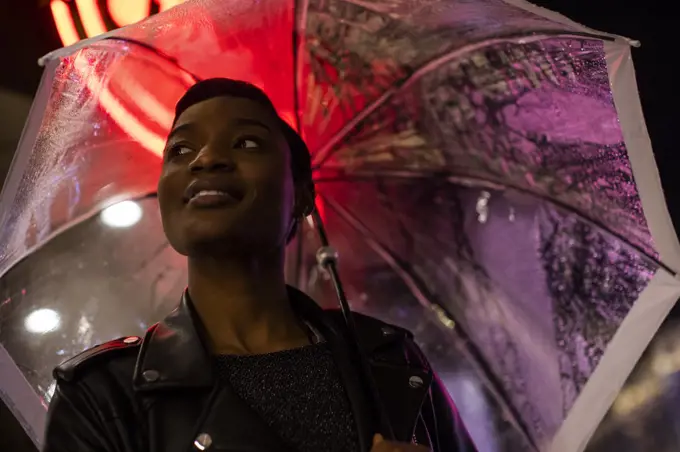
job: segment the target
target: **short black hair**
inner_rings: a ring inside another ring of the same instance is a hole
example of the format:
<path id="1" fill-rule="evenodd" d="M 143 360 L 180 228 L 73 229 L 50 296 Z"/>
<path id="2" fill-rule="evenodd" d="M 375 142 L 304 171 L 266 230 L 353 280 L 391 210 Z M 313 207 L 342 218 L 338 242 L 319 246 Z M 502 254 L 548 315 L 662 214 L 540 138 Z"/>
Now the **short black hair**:
<path id="1" fill-rule="evenodd" d="M 176 104 L 173 125 L 184 111 L 194 104 L 216 97 L 226 96 L 244 98 L 252 100 L 267 108 L 279 121 L 281 130 L 291 152 L 291 172 L 296 185 L 301 186 L 310 191 L 311 202 L 314 202 L 315 192 L 312 175 L 311 155 L 307 146 L 299 134 L 285 121 L 279 115 L 269 97 L 259 88 L 247 82 L 225 78 L 211 78 L 199 81 L 188 89 Z M 297 220 L 288 239 L 289 242 L 297 231 Z"/>

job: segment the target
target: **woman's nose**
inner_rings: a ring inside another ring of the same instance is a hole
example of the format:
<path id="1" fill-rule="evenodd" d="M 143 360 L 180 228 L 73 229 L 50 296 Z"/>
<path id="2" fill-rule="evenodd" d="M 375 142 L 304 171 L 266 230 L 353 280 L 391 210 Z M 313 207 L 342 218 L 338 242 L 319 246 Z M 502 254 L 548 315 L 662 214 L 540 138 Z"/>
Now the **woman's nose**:
<path id="1" fill-rule="evenodd" d="M 196 172 L 209 171 L 207 172 L 232 171 L 235 169 L 235 164 L 232 158 L 225 152 L 218 152 L 213 149 L 206 147 L 199 152 L 194 160 L 190 163 L 189 168 L 191 172 Z"/>

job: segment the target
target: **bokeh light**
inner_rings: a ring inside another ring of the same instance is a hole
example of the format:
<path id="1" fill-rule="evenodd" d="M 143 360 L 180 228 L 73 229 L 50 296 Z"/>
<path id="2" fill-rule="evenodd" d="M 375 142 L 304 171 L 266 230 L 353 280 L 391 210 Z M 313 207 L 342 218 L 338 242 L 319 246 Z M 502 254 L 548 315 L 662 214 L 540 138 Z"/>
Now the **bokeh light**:
<path id="1" fill-rule="evenodd" d="M 124 201 L 113 205 L 105 209 L 101 213 L 101 221 L 108 226 L 116 228 L 126 228 L 138 223 L 142 216 L 142 209 L 135 201 Z"/>
<path id="2" fill-rule="evenodd" d="M 59 314 L 55 310 L 43 308 L 44 309 L 39 309 L 32 312 L 26 317 L 24 325 L 27 331 L 37 334 L 44 334 L 55 330 L 60 326 L 61 322 Z"/>

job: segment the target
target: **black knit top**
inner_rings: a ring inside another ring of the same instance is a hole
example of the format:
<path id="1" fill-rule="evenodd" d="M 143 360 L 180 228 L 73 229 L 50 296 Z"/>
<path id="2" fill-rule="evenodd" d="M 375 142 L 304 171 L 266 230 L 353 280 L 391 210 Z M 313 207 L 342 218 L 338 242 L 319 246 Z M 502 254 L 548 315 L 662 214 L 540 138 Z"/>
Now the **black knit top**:
<path id="1" fill-rule="evenodd" d="M 299 348 L 261 355 L 221 355 L 216 357 L 219 376 L 234 388 L 235 392 L 256 411 L 281 439 L 289 449 L 299 452 L 353 452 L 359 450 L 358 436 L 348 399 L 339 377 L 338 371 L 331 352 L 324 342 Z"/>

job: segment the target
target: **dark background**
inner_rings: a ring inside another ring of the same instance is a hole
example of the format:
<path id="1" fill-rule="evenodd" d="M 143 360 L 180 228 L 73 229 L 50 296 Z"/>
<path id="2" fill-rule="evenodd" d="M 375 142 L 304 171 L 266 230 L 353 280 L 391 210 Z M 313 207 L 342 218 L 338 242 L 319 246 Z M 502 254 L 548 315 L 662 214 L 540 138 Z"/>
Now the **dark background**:
<path id="1" fill-rule="evenodd" d="M 642 47 L 633 50 L 641 99 L 671 215 L 676 226 L 680 225 L 680 194 L 679 160 L 673 135 L 678 116 L 675 111 L 675 103 L 679 100 L 674 83 L 677 75 L 671 70 L 677 58 L 678 39 L 672 35 L 680 25 L 680 19 L 671 8 L 676 5 L 671 0 L 648 0 L 633 3 L 613 0 L 543 0 L 536 3 L 562 13 L 576 21 L 597 29 L 626 36 L 641 41 Z M 46 0 L 0 0 L 0 42 L 2 53 L 0 72 L 0 89 L 4 94 L 0 98 L 0 178 L 4 177 L 9 167 L 20 129 L 18 125 L 23 122 L 27 107 L 40 79 L 41 71 L 36 62 L 39 57 L 61 45 Z M 0 402 L 0 451 L 17 452 L 33 450 L 5 406 Z"/>

